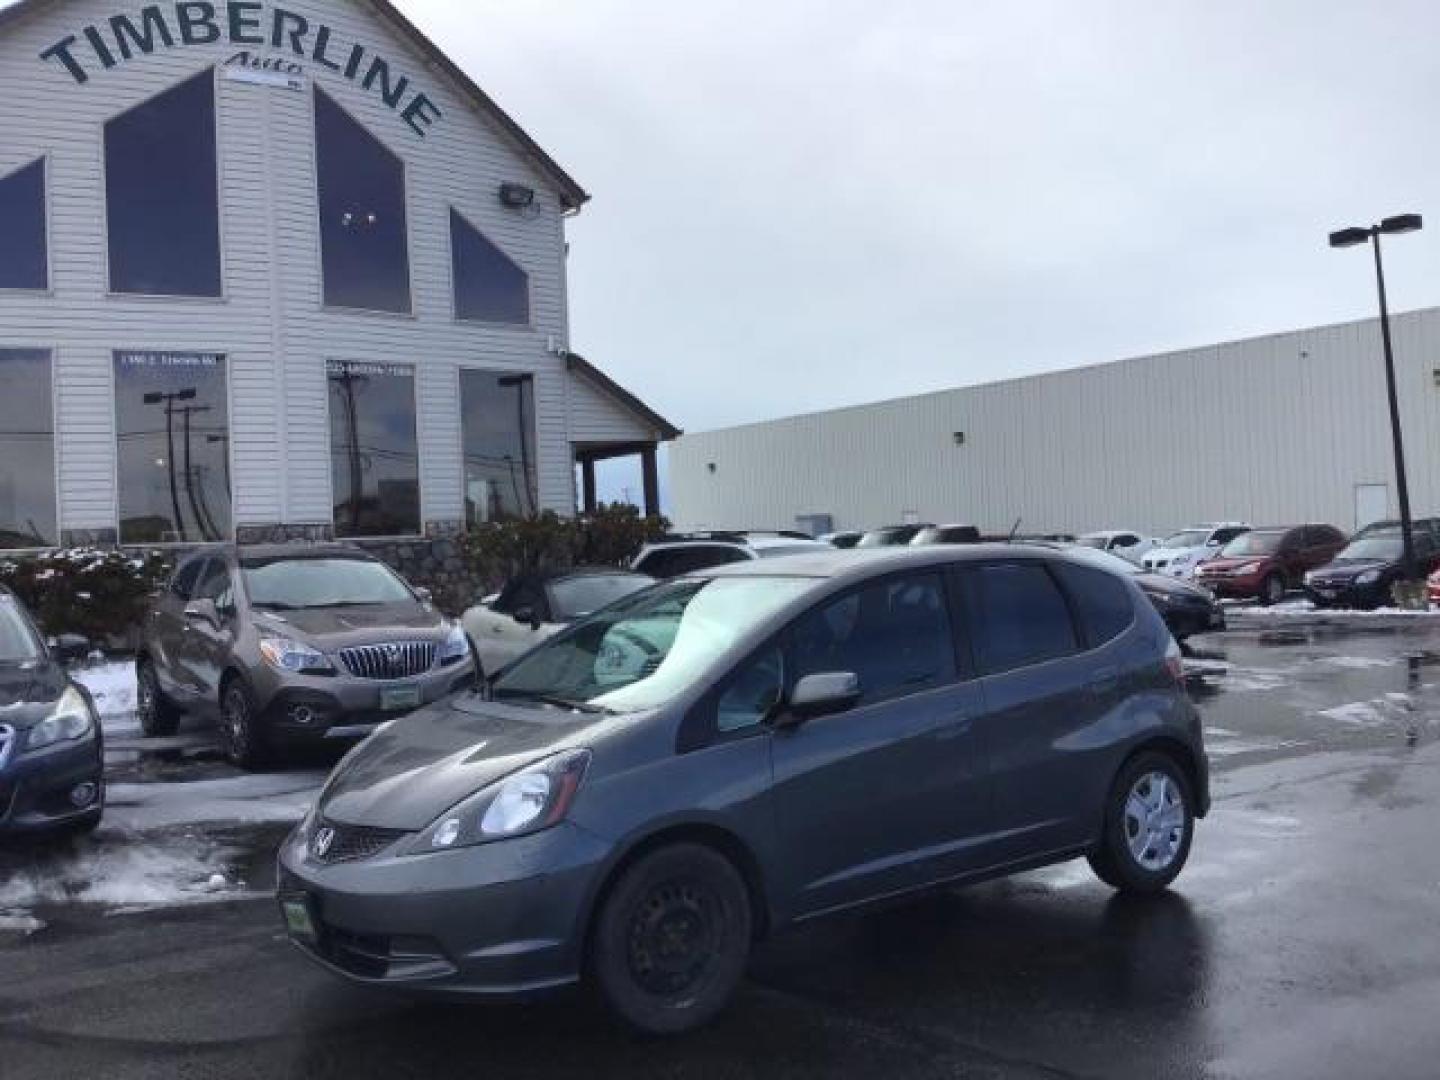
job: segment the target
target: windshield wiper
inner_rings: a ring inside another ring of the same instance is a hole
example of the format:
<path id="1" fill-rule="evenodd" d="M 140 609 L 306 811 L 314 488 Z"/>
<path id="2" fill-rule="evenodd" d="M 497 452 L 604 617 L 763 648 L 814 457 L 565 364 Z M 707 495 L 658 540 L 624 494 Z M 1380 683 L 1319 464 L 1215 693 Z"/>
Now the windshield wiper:
<path id="1" fill-rule="evenodd" d="M 514 700 L 533 701 L 584 713 L 607 714 L 614 714 L 614 710 L 593 703 L 568 699 L 560 696 L 524 691 L 495 691 L 494 700 Z"/>

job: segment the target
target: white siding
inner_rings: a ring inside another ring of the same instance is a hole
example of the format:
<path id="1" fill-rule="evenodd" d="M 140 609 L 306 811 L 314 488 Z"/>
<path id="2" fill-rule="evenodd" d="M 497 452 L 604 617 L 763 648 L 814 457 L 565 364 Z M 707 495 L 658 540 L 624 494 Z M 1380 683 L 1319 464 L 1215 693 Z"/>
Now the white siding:
<path id="1" fill-rule="evenodd" d="M 0 346 L 42 345 L 55 352 L 62 529 L 102 529 L 116 526 L 111 351 L 118 348 L 221 351 L 229 357 L 237 523 L 329 523 L 331 514 L 326 358 L 416 364 L 423 513 L 428 521 L 462 518 L 457 374 L 460 364 L 536 373 L 540 504 L 567 513 L 574 505 L 563 360 L 547 351 L 547 338 L 566 344 L 564 229 L 559 196 L 539 170 L 439 72 L 364 3 L 305 0 L 283 5 L 384 56 L 434 101 L 444 115 L 422 139 L 373 93 L 309 61 L 305 72 L 406 162 L 414 315 L 405 317 L 326 310 L 322 305 L 311 88 L 304 93 L 220 79 L 217 91 L 225 297 L 215 301 L 107 297 L 101 136 L 105 120 L 239 51 L 227 43 L 158 49 L 105 72 L 96 68 L 84 86 L 37 54 L 63 37 L 142 5 L 121 0 L 76 0 L 47 7 L 10 27 L 0 39 L 0 175 L 45 153 L 50 156 L 51 295 L 0 294 Z M 457 323 L 451 316 L 449 206 L 453 205 L 530 274 L 532 327 L 518 329 Z M 518 213 L 500 206 L 495 191 L 507 180 L 536 187 L 538 214 Z"/>
<path id="2" fill-rule="evenodd" d="M 718 431 L 684 436 L 670 451 L 673 518 L 682 527 L 791 526 L 797 514 L 831 513 L 838 528 L 860 528 L 898 520 L 909 510 L 926 520 L 974 523 L 987 530 L 1008 530 L 1018 517 L 1029 529 L 1078 531 L 1114 526 L 1161 531 L 1196 521 L 1236 518 L 1256 523 L 1319 520 L 1352 529 L 1356 484 L 1388 483 L 1393 514 L 1396 500 L 1378 322 L 1370 319 Z M 1440 308 L 1395 316 L 1395 345 L 1412 503 L 1416 516 L 1440 511 Z"/>

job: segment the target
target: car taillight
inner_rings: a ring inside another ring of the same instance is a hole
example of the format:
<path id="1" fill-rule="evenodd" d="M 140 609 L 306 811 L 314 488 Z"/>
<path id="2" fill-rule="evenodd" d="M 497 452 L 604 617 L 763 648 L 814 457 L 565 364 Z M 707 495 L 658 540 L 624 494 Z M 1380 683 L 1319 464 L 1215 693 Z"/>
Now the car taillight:
<path id="1" fill-rule="evenodd" d="M 1164 661 L 1167 670 L 1178 687 L 1184 689 L 1185 683 L 1183 659 L 1181 649 L 1172 637 L 1166 650 Z"/>

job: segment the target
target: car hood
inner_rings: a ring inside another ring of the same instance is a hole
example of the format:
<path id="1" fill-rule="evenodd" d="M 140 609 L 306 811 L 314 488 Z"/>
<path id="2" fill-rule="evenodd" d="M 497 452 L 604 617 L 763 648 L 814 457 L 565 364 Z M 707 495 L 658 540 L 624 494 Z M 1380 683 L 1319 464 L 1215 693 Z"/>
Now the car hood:
<path id="1" fill-rule="evenodd" d="M 1161 594 L 1170 599 L 1183 599 L 1210 602 L 1213 597 L 1203 589 L 1167 575 L 1147 573 L 1135 574 L 1135 580 L 1144 591 L 1150 594 Z"/>
<path id="2" fill-rule="evenodd" d="M 1227 571 L 1243 566 L 1254 564 L 1266 564 L 1270 562 L 1271 556 L 1256 554 L 1258 555 L 1235 557 L 1215 557 L 1202 564 L 1201 571 Z"/>
<path id="3" fill-rule="evenodd" d="M 1172 559 L 1191 556 L 1206 550 L 1203 546 L 1195 547 L 1175 548 L 1155 547 L 1145 551 L 1144 555 L 1148 558 Z"/>
<path id="4" fill-rule="evenodd" d="M 1312 580 L 1348 580 L 1368 571 L 1375 570 L 1387 570 L 1397 565 L 1399 560 L 1383 559 L 1363 559 L 1359 560 L 1342 560 L 1331 562 L 1313 572 Z"/>
<path id="5" fill-rule="evenodd" d="M 385 725 L 348 755 L 332 775 L 320 797 L 320 812 L 325 818 L 344 824 L 411 831 L 424 829 L 452 807 L 497 780 L 563 749 L 581 745 L 600 728 L 617 723 L 617 718 L 599 713 L 582 713 L 551 706 L 521 706 L 489 701 L 465 692 Z"/>
<path id="6" fill-rule="evenodd" d="M 44 719 L 69 684 L 68 679 L 61 668 L 49 660 L 33 662 L 0 662 L 0 724 L 21 728 L 26 728 Z"/>
<path id="7" fill-rule="evenodd" d="M 256 623 L 263 628 L 300 636 L 313 645 L 326 649 L 386 640 L 390 637 L 413 638 L 430 634 L 438 636 L 446 624 L 445 618 L 432 608 L 416 603 L 398 603 L 384 605 L 309 609 L 290 611 L 257 611 Z"/>

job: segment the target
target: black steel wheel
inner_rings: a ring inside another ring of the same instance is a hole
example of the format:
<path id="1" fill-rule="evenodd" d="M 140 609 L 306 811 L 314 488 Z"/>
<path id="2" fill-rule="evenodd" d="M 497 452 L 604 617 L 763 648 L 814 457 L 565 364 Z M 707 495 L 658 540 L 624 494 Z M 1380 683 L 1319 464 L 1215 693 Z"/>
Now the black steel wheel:
<path id="1" fill-rule="evenodd" d="M 744 972 L 751 941 L 752 915 L 746 883 L 730 861 L 714 849 L 694 844 L 677 844 L 648 853 L 624 872 L 606 898 L 596 918 L 592 943 L 591 970 L 597 987 L 608 1006 L 631 1027 L 652 1035 L 674 1034 L 695 1028 L 711 1020 L 732 997 Z"/>
<path id="2" fill-rule="evenodd" d="M 136 668 L 136 712 L 142 731 L 148 737 L 172 737 L 178 729 L 181 712 L 164 696 L 153 661 L 147 658 L 139 661 Z"/>
<path id="3" fill-rule="evenodd" d="M 226 684 L 222 694 L 220 724 L 220 743 L 226 758 L 234 765 L 248 771 L 258 771 L 268 764 L 269 757 L 250 694 L 242 681 L 236 678 Z"/>

